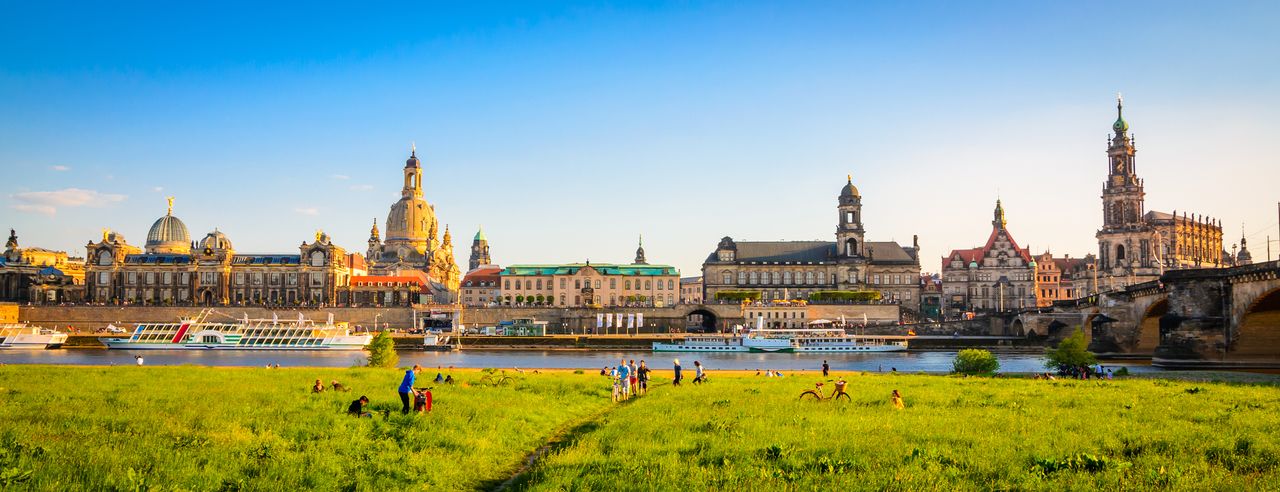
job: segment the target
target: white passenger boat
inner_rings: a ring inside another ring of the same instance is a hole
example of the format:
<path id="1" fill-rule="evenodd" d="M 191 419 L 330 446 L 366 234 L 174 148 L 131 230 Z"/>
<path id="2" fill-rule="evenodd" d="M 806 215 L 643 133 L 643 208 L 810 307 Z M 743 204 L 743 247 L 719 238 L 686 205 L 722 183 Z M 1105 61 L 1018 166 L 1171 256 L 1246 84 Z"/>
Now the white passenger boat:
<path id="1" fill-rule="evenodd" d="M 67 334 L 48 329 L 24 324 L 0 324 L 0 349 L 51 349 L 61 347 L 67 340 Z"/>
<path id="2" fill-rule="evenodd" d="M 352 335 L 345 323 L 334 324 L 332 314 L 326 324 L 318 324 L 306 319 L 300 314 L 296 320 L 283 321 L 275 317 L 271 319 L 250 319 L 246 317 L 230 323 L 209 322 L 205 320 L 212 311 L 203 311 L 198 316 L 175 323 L 139 323 L 128 337 L 118 338 L 99 338 L 109 349 L 158 350 L 210 349 L 233 350 L 361 350 L 373 340 L 370 334 Z"/>
<path id="3" fill-rule="evenodd" d="M 654 342 L 652 350 L 656 352 L 754 352 L 805 353 L 812 352 L 833 353 L 892 352 L 908 350 L 908 343 L 905 337 L 862 335 L 851 335 L 840 329 L 752 329 L 744 335 L 702 336 L 688 337 L 678 343 Z"/>

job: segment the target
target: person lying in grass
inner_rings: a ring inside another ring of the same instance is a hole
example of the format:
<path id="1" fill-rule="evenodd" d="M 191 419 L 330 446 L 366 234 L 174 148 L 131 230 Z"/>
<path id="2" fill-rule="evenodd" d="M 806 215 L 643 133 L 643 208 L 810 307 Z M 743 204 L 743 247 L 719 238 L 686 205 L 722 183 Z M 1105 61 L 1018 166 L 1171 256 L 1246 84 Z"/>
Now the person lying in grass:
<path id="1" fill-rule="evenodd" d="M 321 379 L 316 379 L 314 384 L 311 389 L 313 393 L 322 393 L 326 388 Z"/>
<path id="2" fill-rule="evenodd" d="M 347 392 L 351 390 L 343 385 L 343 384 L 336 380 L 332 380 L 330 383 L 333 391 L 338 391 Z"/>

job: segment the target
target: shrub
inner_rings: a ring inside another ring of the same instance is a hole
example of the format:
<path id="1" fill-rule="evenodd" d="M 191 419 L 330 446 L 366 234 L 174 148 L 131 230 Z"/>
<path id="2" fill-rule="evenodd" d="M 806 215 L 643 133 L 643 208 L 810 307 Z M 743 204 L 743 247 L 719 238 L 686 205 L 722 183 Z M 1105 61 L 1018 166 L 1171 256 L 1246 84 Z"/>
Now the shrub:
<path id="1" fill-rule="evenodd" d="M 515 302 L 518 304 L 522 303 L 525 301 L 525 297 L 522 295 L 519 295 L 515 296 Z"/>
<path id="2" fill-rule="evenodd" d="M 1126 367 L 1121 367 L 1113 373 L 1116 376 L 1128 376 L 1130 373 L 1128 368 Z"/>
<path id="3" fill-rule="evenodd" d="M 762 295 L 761 291 L 720 291 L 715 294 L 715 300 L 739 301 L 737 302 L 758 300 Z"/>
<path id="4" fill-rule="evenodd" d="M 992 375 L 998 371 L 1000 366 L 996 357 L 990 351 L 979 349 L 966 349 L 960 351 L 956 356 L 953 363 L 953 370 L 955 373 L 971 375 Z"/>
<path id="5" fill-rule="evenodd" d="M 851 301 L 860 302 L 881 300 L 882 294 L 877 291 L 822 291 L 810 294 L 808 298 L 812 301 Z"/>
<path id="6" fill-rule="evenodd" d="M 393 368 L 398 366 L 398 357 L 394 345 L 394 341 L 388 331 L 381 331 L 373 338 L 368 347 L 368 367 L 374 367 Z"/>
<path id="7" fill-rule="evenodd" d="M 1046 350 L 1047 367 L 1061 372 L 1065 372 L 1074 367 L 1085 367 L 1094 365 L 1097 361 L 1096 357 L 1088 351 L 1083 330 L 1078 330 L 1065 339 L 1055 348 Z"/>

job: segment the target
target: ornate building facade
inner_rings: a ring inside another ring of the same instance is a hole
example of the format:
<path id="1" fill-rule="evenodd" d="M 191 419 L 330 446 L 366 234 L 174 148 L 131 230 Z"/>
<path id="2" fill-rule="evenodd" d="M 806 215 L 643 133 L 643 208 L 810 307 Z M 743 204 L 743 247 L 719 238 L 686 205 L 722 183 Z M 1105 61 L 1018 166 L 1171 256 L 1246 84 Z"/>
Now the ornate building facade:
<path id="1" fill-rule="evenodd" d="M 1180 218 L 1176 212 L 1172 214 L 1145 210 L 1144 181 L 1137 176 L 1135 162 L 1136 146 L 1123 115 L 1123 100 L 1118 98 L 1116 119 L 1112 126 L 1113 134 L 1109 140 L 1107 150 L 1109 170 L 1102 194 L 1104 219 L 1102 228 L 1096 233 L 1099 249 L 1097 268 L 1106 288 L 1116 288 L 1157 279 L 1167 269 L 1223 267 L 1230 257 L 1222 247 L 1222 229 L 1219 221 L 1184 212 Z"/>
<path id="2" fill-rule="evenodd" d="M 83 258 L 68 257 L 66 252 L 33 247 L 21 248 L 15 231 L 11 229 L 3 254 L 0 258 L 0 301 L 32 303 L 41 303 L 79 302 L 82 298 L 85 273 Z"/>
<path id="3" fill-rule="evenodd" d="M 918 304 L 920 264 L 918 239 L 909 247 L 904 247 L 895 242 L 869 242 L 865 240 L 860 191 L 853 185 L 850 177 L 838 196 L 835 241 L 779 241 L 759 242 L 737 241 L 725 236 L 703 263 L 704 300 L 714 302 L 718 293 L 732 291 L 758 291 L 764 300 L 803 299 L 814 293 L 828 291 L 879 291 L 885 300 L 896 301 L 913 308 Z"/>
<path id="4" fill-rule="evenodd" d="M 469 271 L 462 281 L 460 296 L 461 302 L 464 306 L 477 307 L 496 306 L 500 303 L 499 287 L 502 269 L 500 266 L 490 265 L 484 265 Z"/>
<path id="5" fill-rule="evenodd" d="M 461 279 L 461 272 L 456 263 L 453 252 L 451 235 L 447 227 L 441 239 L 438 235 L 439 225 L 433 206 L 424 199 L 421 162 L 417 157 L 414 148 L 403 169 L 403 185 L 400 199 L 391 206 L 385 223 L 386 233 L 385 242 L 381 237 L 375 220 L 368 243 L 367 262 L 371 275 L 396 276 L 408 271 L 421 271 L 426 273 L 434 283 L 440 284 L 441 290 L 457 293 Z"/>
<path id="6" fill-rule="evenodd" d="M 314 242 L 301 242 L 297 254 L 248 255 L 236 253 L 230 239 L 223 233 L 215 229 L 198 242 L 192 242 L 185 224 L 172 213 L 172 198 L 168 212 L 152 225 L 143 248 L 128 244 L 123 235 L 106 229 L 100 241 L 87 243 L 85 299 L 91 302 L 120 304 L 283 305 L 319 305 L 343 303 L 350 273 L 350 261 L 344 249 L 333 244 L 327 234 L 317 232 Z"/>
<path id="7" fill-rule="evenodd" d="M 985 244 L 981 247 L 952 250 L 942 261 L 944 315 L 954 317 L 966 312 L 996 312 L 1014 310 L 1037 306 L 1037 265 L 1027 248 L 1019 246 L 1007 228 L 1007 223 L 1002 203 L 997 200 L 992 223 L 992 230 Z"/>
<path id="8" fill-rule="evenodd" d="M 473 239 L 469 261 L 469 271 L 473 271 L 482 266 L 494 264 L 491 259 L 489 245 L 486 236 L 481 226 L 478 230 Z"/>

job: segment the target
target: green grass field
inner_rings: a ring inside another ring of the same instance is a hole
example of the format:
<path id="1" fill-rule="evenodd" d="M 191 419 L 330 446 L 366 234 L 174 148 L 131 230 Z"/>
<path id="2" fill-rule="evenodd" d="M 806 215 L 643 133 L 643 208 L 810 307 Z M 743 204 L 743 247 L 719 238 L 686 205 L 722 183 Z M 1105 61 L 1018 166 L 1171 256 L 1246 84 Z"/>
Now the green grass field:
<path id="1" fill-rule="evenodd" d="M 45 490 L 299 490 L 400 490 L 492 489 L 518 473 L 513 486 L 541 490 L 954 490 L 1194 489 L 1199 490 L 1280 489 L 1280 390 L 1277 386 L 1155 380 L 1067 381 L 847 374 L 852 402 L 798 402 L 795 397 L 820 377 L 796 374 L 783 379 L 717 373 L 708 385 L 672 387 L 664 379 L 646 396 L 613 406 L 604 377 L 563 372 L 518 375 L 510 386 L 482 385 L 479 371 L 453 371 L 465 384 L 435 388 L 435 411 L 428 416 L 353 419 L 341 414 L 347 403 L 362 393 L 371 396 L 375 410 L 396 409 L 399 371 L 363 369 L 237 369 L 193 367 L 97 368 L 4 366 L 0 376 L 0 487 Z M 355 389 L 349 393 L 311 395 L 307 388 L 315 378 L 341 380 Z M 527 456 L 550 441 L 550 450 L 528 469 L 521 470 Z M 888 404 L 891 390 L 900 389 L 908 406 L 899 412 Z"/>

